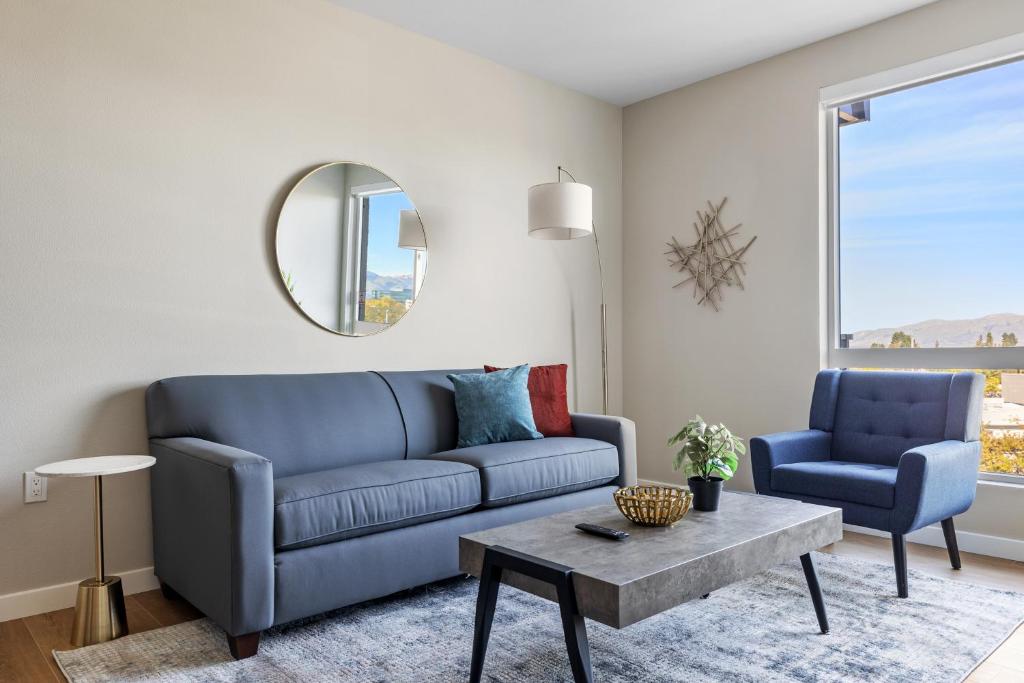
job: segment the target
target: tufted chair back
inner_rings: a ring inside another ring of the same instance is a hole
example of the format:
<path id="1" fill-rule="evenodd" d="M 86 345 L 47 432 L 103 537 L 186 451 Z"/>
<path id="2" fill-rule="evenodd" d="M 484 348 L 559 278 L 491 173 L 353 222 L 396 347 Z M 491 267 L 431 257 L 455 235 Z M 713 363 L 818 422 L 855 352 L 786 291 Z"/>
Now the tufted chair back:
<path id="1" fill-rule="evenodd" d="M 886 372 L 835 370 L 824 370 L 817 375 L 811 409 L 810 428 L 832 432 L 831 459 L 837 460 L 896 466 L 902 454 L 915 447 L 947 440 L 977 441 L 980 435 L 984 380 L 978 373 Z"/>

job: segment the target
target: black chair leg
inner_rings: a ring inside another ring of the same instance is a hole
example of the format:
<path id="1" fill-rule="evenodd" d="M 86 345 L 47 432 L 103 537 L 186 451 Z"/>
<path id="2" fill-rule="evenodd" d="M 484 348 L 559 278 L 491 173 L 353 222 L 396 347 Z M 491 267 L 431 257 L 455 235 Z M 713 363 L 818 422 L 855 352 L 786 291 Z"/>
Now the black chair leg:
<path id="1" fill-rule="evenodd" d="M 941 522 L 950 562 L 953 569 L 957 570 L 961 569 L 961 562 L 953 519 L 949 518 Z"/>
<path id="2" fill-rule="evenodd" d="M 892 534 L 892 539 L 898 597 L 903 598 L 908 598 L 908 593 L 907 562 L 906 553 L 906 545 L 905 536 L 900 534 Z"/>

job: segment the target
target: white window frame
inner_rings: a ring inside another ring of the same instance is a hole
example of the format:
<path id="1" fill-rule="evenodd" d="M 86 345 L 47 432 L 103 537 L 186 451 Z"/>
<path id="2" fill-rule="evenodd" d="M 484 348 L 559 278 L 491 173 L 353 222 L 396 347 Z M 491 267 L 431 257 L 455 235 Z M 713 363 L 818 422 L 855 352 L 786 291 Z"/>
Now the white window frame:
<path id="1" fill-rule="evenodd" d="M 353 334 L 368 335 L 383 330 L 389 325 L 361 320 L 358 315 L 358 300 L 360 293 L 359 281 L 362 270 L 366 265 L 362 260 L 362 225 L 369 218 L 363 215 L 363 199 L 376 195 L 396 193 L 404 191 L 391 180 L 352 186 L 348 197 L 349 207 L 347 214 L 349 218 L 345 229 L 343 243 L 343 258 L 347 259 L 344 264 L 343 269 L 346 284 L 342 291 L 349 293 L 348 299 L 342 302 L 342 319 L 346 330 Z"/>
<path id="2" fill-rule="evenodd" d="M 968 368 L 977 369 L 1024 369 L 1024 347 L 1002 348 L 994 347 L 883 349 L 861 349 L 839 348 L 840 299 L 839 274 L 839 243 L 837 151 L 838 133 L 837 108 L 842 105 L 1024 59 L 1024 33 L 994 41 L 820 89 L 819 102 L 821 162 L 820 203 L 822 210 L 821 232 L 825 246 L 823 276 L 822 320 L 824 324 L 821 336 L 823 343 L 822 364 L 827 367 L 917 368 L 926 369 Z M 1024 477 L 1006 474 L 980 472 L 979 477 L 983 481 L 1009 483 L 1024 487 Z"/>
<path id="3" fill-rule="evenodd" d="M 1009 348 L 979 348 L 839 349 L 839 326 L 840 318 L 838 214 L 837 140 L 838 132 L 836 110 L 839 106 L 986 68 L 1024 59 L 1024 33 L 821 89 L 820 108 L 824 170 L 822 186 L 821 206 L 825 207 L 824 230 L 826 249 L 826 273 L 825 328 L 823 338 L 826 346 L 823 360 L 828 367 L 944 368 L 1011 369 L 1024 368 L 1024 346 Z"/>

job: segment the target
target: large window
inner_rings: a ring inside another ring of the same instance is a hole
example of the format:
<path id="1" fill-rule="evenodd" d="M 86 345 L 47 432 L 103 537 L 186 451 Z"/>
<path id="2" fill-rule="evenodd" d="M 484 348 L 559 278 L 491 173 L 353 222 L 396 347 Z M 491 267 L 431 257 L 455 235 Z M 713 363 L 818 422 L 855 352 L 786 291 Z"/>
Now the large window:
<path id="1" fill-rule="evenodd" d="M 973 347 L 1014 346 L 1024 338 L 1024 62 L 1015 62 L 860 101 L 837 109 L 836 151 L 838 188 L 838 323 L 841 341 L 853 348 Z"/>
<path id="2" fill-rule="evenodd" d="M 1024 38 L 1011 38 L 821 90 L 827 166 L 828 265 L 827 363 L 834 367 L 914 368 L 919 369 L 977 368 L 986 375 L 982 470 L 992 478 L 1017 478 L 1024 474 L 1024 362 L 1024 59 Z"/>

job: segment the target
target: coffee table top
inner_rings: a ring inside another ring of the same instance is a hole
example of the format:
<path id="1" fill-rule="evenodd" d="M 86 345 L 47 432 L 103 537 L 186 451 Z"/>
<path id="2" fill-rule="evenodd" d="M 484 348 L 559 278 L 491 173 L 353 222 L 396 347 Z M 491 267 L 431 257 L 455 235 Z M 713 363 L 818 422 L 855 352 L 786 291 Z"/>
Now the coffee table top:
<path id="1" fill-rule="evenodd" d="M 799 556 L 842 539 L 842 510 L 785 499 L 737 493 L 723 493 L 718 512 L 691 512 L 673 527 L 641 527 L 624 518 L 613 504 L 561 513 L 460 537 L 460 571 L 479 576 L 486 546 L 500 546 L 572 568 L 579 611 L 585 616 L 619 629 L 758 573 L 784 561 L 796 561 Z M 582 533 L 573 527 L 583 521 L 630 532 L 630 539 L 613 541 Z M 551 587 L 515 573 L 505 582 L 554 601 L 555 595 Z"/>

